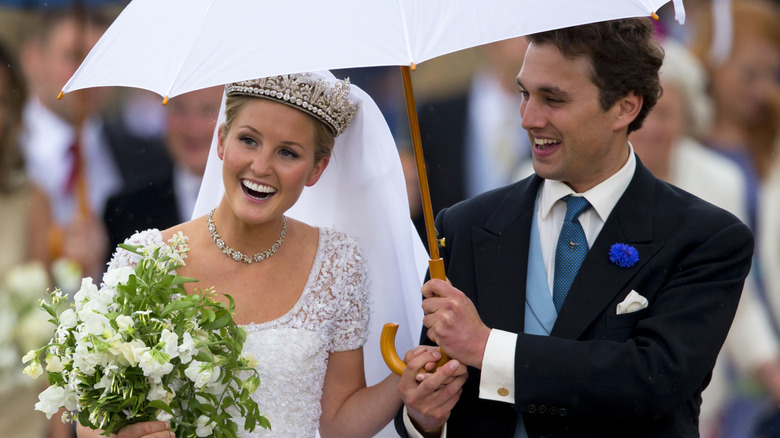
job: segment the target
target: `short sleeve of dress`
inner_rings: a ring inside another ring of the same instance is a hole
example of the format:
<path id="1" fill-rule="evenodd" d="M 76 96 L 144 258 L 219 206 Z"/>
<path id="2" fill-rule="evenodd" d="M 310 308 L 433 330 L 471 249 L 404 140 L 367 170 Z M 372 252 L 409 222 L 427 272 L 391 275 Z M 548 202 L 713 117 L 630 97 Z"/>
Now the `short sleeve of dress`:
<path id="1" fill-rule="evenodd" d="M 147 246 L 158 245 L 163 243 L 162 233 L 157 229 L 148 229 L 148 230 L 137 232 L 125 240 L 125 244 Z M 108 265 L 108 270 L 126 266 L 135 267 L 142 257 L 120 247 L 117 247 Z"/>
<path id="2" fill-rule="evenodd" d="M 335 240 L 337 249 L 332 255 L 333 259 L 334 277 L 339 279 L 334 282 L 337 307 L 334 313 L 333 330 L 328 347 L 329 352 L 347 351 L 359 348 L 366 342 L 370 315 L 369 286 L 366 261 L 363 257 L 356 241 L 341 233 Z"/>

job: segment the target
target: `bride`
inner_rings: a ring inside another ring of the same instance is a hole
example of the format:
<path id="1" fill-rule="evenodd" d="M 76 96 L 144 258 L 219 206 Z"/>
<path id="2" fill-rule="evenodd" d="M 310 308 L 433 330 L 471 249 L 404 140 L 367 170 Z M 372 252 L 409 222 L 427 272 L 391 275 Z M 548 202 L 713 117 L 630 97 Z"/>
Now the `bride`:
<path id="1" fill-rule="evenodd" d="M 379 338 L 369 330 L 370 304 L 393 302 L 393 297 L 370 293 L 375 278 L 386 280 L 398 275 L 415 275 L 392 264 L 371 263 L 389 257 L 412 258 L 414 244 L 411 238 L 391 242 L 398 254 L 383 254 L 373 247 L 375 236 L 367 236 L 365 244 L 340 231 L 324 227 L 315 227 L 289 216 L 306 186 L 314 186 L 325 174 L 331 160 L 343 166 L 364 150 L 346 150 L 332 157 L 335 138 L 347 130 L 350 124 L 359 122 L 359 141 L 381 137 L 382 132 L 366 132 L 371 123 L 360 118 L 358 105 L 351 100 L 349 83 L 314 74 L 292 74 L 230 84 L 226 88 L 225 120 L 218 130 L 217 153 L 222 163 L 223 194 L 217 206 L 207 214 L 164 231 L 147 230 L 130 237 L 130 243 L 151 244 L 167 240 L 179 231 L 190 238 L 190 254 L 178 274 L 199 279 L 198 288 L 214 286 L 217 292 L 231 294 L 236 303 L 235 321 L 247 329 L 245 348 L 259 358 L 260 387 L 253 396 L 271 424 L 271 430 L 257 429 L 247 436 L 314 437 L 318 430 L 324 437 L 373 436 L 393 418 L 403 403 L 396 387 L 400 378 L 391 374 L 372 386 L 365 385 L 363 346 L 369 336 Z M 128 426 L 118 433 L 120 438 L 174 436 L 165 422 L 145 422 Z M 365 204 L 353 206 L 359 214 L 392 215 L 398 212 L 383 211 L 398 199 L 365 199 Z M 440 358 L 437 350 L 419 348 L 407 354 L 410 370 L 418 369 Z M 465 380 L 465 368 L 453 360 L 444 369 L 449 378 Z M 374 222 L 372 233 L 400 236 L 412 229 L 404 209 L 408 228 L 399 232 Z M 111 266 L 131 265 L 137 261 L 128 251 L 118 250 Z M 322 196 L 350 197 L 349 191 L 333 193 L 339 179 L 347 176 L 343 170 L 334 175 L 335 185 Z M 340 220 L 344 231 L 361 230 L 353 214 Z M 222 187 L 215 189 L 206 177 L 202 191 L 220 193 Z M 97 432 L 79 427 L 79 436 L 97 436 Z M 322 208 L 313 215 L 338 216 L 341 212 L 330 212 Z M 331 206 L 354 204 L 354 199 L 340 199 Z M 369 186 L 377 182 L 366 179 L 351 184 Z M 372 174 L 373 169 L 355 169 L 358 175 Z M 376 277 L 372 272 L 387 269 L 391 271 Z M 413 312 L 403 307 L 396 314 Z M 420 293 L 418 282 L 412 293 Z M 380 356 L 377 349 L 369 355 Z M 385 197 L 395 197 L 391 190 Z"/>

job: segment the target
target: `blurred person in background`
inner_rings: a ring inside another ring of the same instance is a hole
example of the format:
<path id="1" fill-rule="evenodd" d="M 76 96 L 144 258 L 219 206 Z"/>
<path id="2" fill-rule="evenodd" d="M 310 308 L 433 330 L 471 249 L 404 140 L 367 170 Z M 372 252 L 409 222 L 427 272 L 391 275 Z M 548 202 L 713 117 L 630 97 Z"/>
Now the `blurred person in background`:
<path id="1" fill-rule="evenodd" d="M 33 409 L 42 388 L 21 377 L 21 358 L 25 351 L 16 335 L 31 336 L 31 333 L 19 333 L 19 325 L 23 320 L 22 315 L 16 313 L 14 291 L 7 287 L 7 276 L 11 270 L 32 262 L 38 262 L 43 274 L 50 261 L 45 236 L 51 221 L 49 203 L 45 193 L 27 178 L 19 143 L 22 120 L 22 111 L 26 96 L 26 85 L 21 71 L 15 58 L 4 45 L 0 44 L 0 207 L 3 213 L 0 217 L 0 240 L 3 244 L 3 250 L 0 254 L 0 299 L 4 305 L 0 312 L 13 312 L 0 314 L 0 407 L 0 435 L 9 438 L 62 438 L 72 436 L 72 428 L 60 421 L 58 416 L 47 422 L 45 415 Z M 38 292 L 42 295 L 48 285 L 45 276 Z M 44 317 L 43 323 L 48 324 L 42 310 L 30 309 Z M 35 302 L 36 297 L 32 296 L 27 301 Z"/>
<path id="2" fill-rule="evenodd" d="M 732 0 L 730 9 L 725 12 L 730 15 L 731 32 L 728 25 L 715 25 L 715 17 L 724 14 L 714 7 L 700 15 L 701 20 L 693 25 L 695 32 L 691 40 L 691 47 L 706 67 L 710 78 L 709 89 L 715 108 L 714 122 L 710 131 L 704 138 L 705 144 L 739 164 L 747 179 L 748 223 L 755 232 L 758 207 L 758 194 L 761 183 L 767 175 L 775 152 L 780 120 L 780 94 L 778 90 L 778 75 L 780 71 L 780 10 L 775 3 L 764 0 Z"/>
<path id="3" fill-rule="evenodd" d="M 713 2 L 698 17 L 691 34 L 690 47 L 706 67 L 710 78 L 709 91 L 714 104 L 715 114 L 712 129 L 702 138 L 706 145 L 739 165 L 747 183 L 743 196 L 747 202 L 747 222 L 756 236 L 756 253 L 752 274 L 757 293 L 753 295 L 768 316 L 773 333 L 777 334 L 778 314 L 772 303 L 780 298 L 773 296 L 775 286 L 770 284 L 767 277 L 774 267 L 764 259 L 765 228 L 758 225 L 759 218 L 764 214 L 760 195 L 768 181 L 771 167 L 776 158 L 778 135 L 780 131 L 780 89 L 777 84 L 780 71 L 780 10 L 776 2 L 764 0 L 735 0 Z M 757 371 L 758 379 L 740 378 L 725 415 L 721 436 L 726 438 L 759 436 L 756 428 L 769 427 L 776 410 L 774 406 L 780 401 L 780 369 L 776 351 L 773 360 L 765 361 Z M 735 343 L 761 345 L 761 331 L 756 330 L 751 336 L 744 335 Z M 736 324 L 729 337 L 739 339 L 740 328 Z M 741 377 L 751 377 L 757 375 L 739 368 Z M 780 436 L 780 427 L 776 427 L 774 436 Z M 769 419 L 770 423 L 763 421 L 762 416 Z"/>
<path id="4" fill-rule="evenodd" d="M 515 78 L 522 65 L 528 43 L 524 36 L 493 43 L 480 47 L 481 60 L 466 92 L 458 95 L 448 96 L 422 104 L 418 110 L 419 122 L 434 215 L 443 208 L 480 193 L 508 184 L 530 174 L 518 175 L 518 170 L 530 161 L 530 147 L 526 133 L 522 128 L 519 107 L 522 99 L 518 92 Z M 422 217 L 414 218 L 418 230 L 424 236 Z"/>
<path id="5" fill-rule="evenodd" d="M 51 203 L 54 220 L 57 226 L 51 234 L 50 249 L 53 258 L 64 257 L 78 262 L 85 276 L 100 278 L 106 260 L 107 240 L 102 218 L 107 199 L 121 190 L 126 183 L 160 165 L 168 165 L 138 154 L 132 144 L 119 140 L 123 137 L 107 129 L 103 112 L 109 89 L 101 88 L 76 91 L 57 101 L 60 90 L 76 70 L 86 54 L 97 41 L 110 23 L 109 18 L 98 9 L 85 9 L 82 14 L 51 8 L 39 14 L 30 34 L 25 37 L 21 47 L 21 60 L 29 85 L 30 95 L 23 114 L 24 130 L 22 138 L 22 147 L 29 177 L 45 190 Z"/>
<path id="6" fill-rule="evenodd" d="M 59 101 L 57 97 L 62 87 L 76 70 L 86 53 L 97 41 L 109 23 L 100 16 L 89 13 L 83 24 L 67 10 L 41 14 L 34 33 L 28 36 L 22 44 L 21 59 L 31 92 L 23 113 L 24 129 L 22 144 L 28 175 L 45 190 L 52 203 L 53 216 L 59 232 L 52 234 L 51 250 L 54 257 L 65 255 L 81 264 L 85 275 L 98 278 L 105 261 L 105 232 L 98 219 L 109 196 L 121 188 L 121 179 L 114 159 L 102 133 L 102 121 L 99 115 L 100 107 L 105 97 L 105 91 L 100 89 L 79 91 Z M 87 188 L 79 194 L 79 178 Z M 79 206 L 79 196 L 85 197 L 85 205 Z"/>
<path id="7" fill-rule="evenodd" d="M 107 203 L 104 218 L 109 238 L 110 249 L 109 256 L 126 237 L 138 231 L 151 228 L 166 229 L 183 222 L 190 220 L 208 158 L 210 147 L 216 124 L 224 87 L 218 86 L 184 94 L 171 99 L 164 111 L 166 122 L 165 144 L 173 162 L 158 179 L 152 182 L 129 187 L 117 195 L 110 198 Z"/>
<path id="8" fill-rule="evenodd" d="M 704 146 L 696 140 L 709 131 L 712 121 L 712 107 L 706 91 L 706 75 L 700 63 L 686 47 L 668 38 L 664 42 L 665 58 L 660 73 L 663 95 L 648 116 L 642 128 L 632 133 L 629 138 L 638 156 L 654 175 L 735 214 L 744 223 L 747 219 L 747 209 L 744 197 L 745 185 L 744 177 L 738 165 L 715 151 Z M 740 372 L 752 376 L 762 376 L 765 369 L 775 366 L 775 359 L 778 352 L 777 341 L 767 316 L 756 294 L 754 279 L 750 275 L 746 281 L 739 307 L 729 335 L 713 372 L 712 381 L 702 395 L 700 426 L 701 436 L 705 438 L 717 436 L 722 413 L 729 396 L 730 380 L 728 374 L 729 366 L 735 365 Z"/>

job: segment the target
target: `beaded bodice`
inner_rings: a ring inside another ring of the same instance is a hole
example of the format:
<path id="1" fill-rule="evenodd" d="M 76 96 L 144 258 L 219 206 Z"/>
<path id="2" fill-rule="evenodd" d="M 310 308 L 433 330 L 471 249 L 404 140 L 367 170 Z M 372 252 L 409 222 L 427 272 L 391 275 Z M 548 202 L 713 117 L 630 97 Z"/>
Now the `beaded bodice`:
<path id="1" fill-rule="evenodd" d="M 261 414 L 266 416 L 271 424 L 271 430 L 257 429 L 251 433 L 243 433 L 244 437 L 294 437 L 309 438 L 315 436 L 321 412 L 320 402 L 329 353 L 360 348 L 366 340 L 369 316 L 366 266 L 355 241 L 342 233 L 321 228 L 317 253 L 305 287 L 297 303 L 284 315 L 274 320 L 246 325 L 247 337 L 244 348 L 258 358 L 258 370 L 261 382 L 259 389 L 253 395 L 259 406 Z M 148 245 L 162 242 L 162 236 L 158 230 L 147 230 L 133 235 L 126 243 Z M 134 265 L 139 258 L 124 250 L 117 250 L 109 267 Z M 189 257 L 197 257 L 190 252 Z"/>

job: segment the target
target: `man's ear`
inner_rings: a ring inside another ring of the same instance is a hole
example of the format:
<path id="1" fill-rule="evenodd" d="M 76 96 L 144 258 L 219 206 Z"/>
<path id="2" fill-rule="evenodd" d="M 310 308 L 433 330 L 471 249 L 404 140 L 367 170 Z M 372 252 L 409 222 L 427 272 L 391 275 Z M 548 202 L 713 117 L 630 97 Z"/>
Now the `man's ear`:
<path id="1" fill-rule="evenodd" d="M 309 175 L 305 185 L 308 186 L 313 186 L 319 179 L 326 168 L 329 162 L 330 156 L 324 157 L 314 166 Z"/>
<path id="2" fill-rule="evenodd" d="M 643 96 L 635 94 L 634 92 L 630 92 L 628 95 L 620 99 L 615 103 L 617 112 L 617 116 L 614 127 L 615 130 L 621 130 L 628 127 L 634 120 L 637 116 L 642 108 L 643 104 Z"/>
<path id="3" fill-rule="evenodd" d="M 225 138 L 226 131 L 225 130 L 225 124 L 223 123 L 218 130 L 218 146 L 217 150 L 219 159 L 224 161 Z"/>

